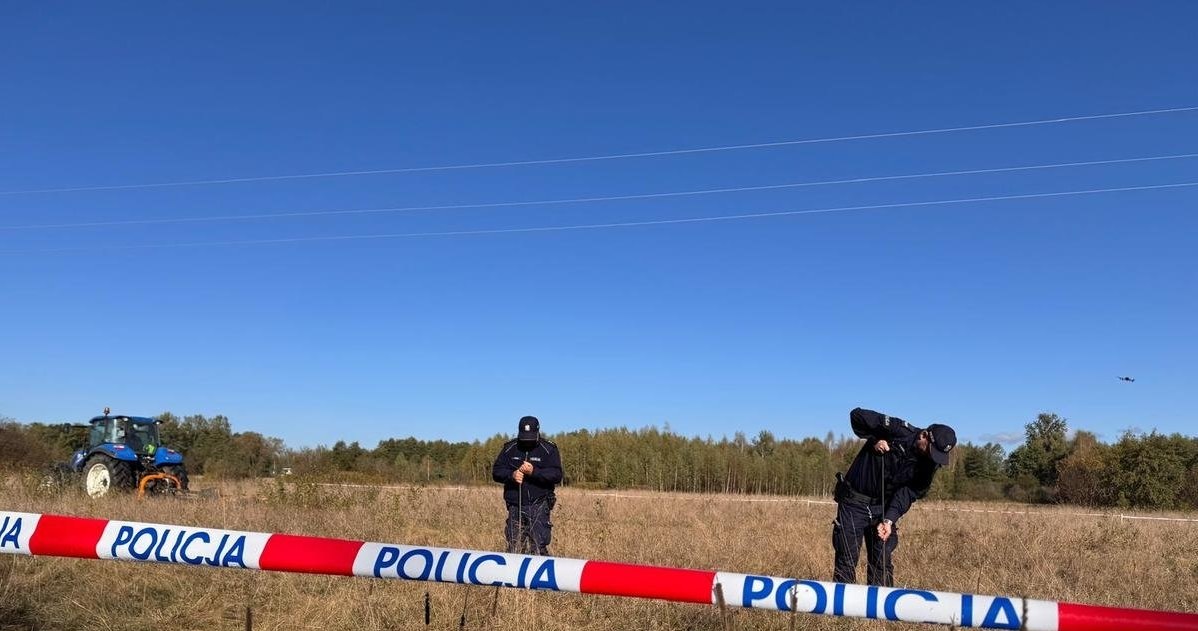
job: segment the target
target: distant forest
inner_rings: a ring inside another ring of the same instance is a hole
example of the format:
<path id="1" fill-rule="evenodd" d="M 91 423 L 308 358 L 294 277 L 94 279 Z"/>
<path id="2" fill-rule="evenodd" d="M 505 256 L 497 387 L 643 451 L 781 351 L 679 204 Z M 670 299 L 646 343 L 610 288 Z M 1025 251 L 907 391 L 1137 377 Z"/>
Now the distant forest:
<path id="1" fill-rule="evenodd" d="M 1070 433 L 1066 420 L 1045 412 L 1026 425 L 1025 441 L 1008 453 L 1000 444 L 959 444 L 950 463 L 937 476 L 929 496 L 944 499 L 991 500 L 1184 510 L 1198 508 L 1198 438 L 1155 433 L 1126 433 L 1110 444 L 1083 430 Z M 739 431 L 731 437 L 685 437 L 668 428 L 581 430 L 545 436 L 560 446 L 567 485 L 584 488 L 795 495 L 829 495 L 836 471 L 845 471 L 863 441 L 829 434 L 823 438 L 779 439 L 766 430 L 749 437 Z M 370 449 L 340 440 L 330 447 L 287 449 L 282 440 L 251 432 L 235 432 L 227 417 L 177 416 L 168 412 L 160 415 L 163 444 L 183 452 L 190 472 L 218 478 L 245 478 L 278 475 L 286 468 L 301 479 L 414 484 L 491 484 L 490 467 L 506 436 L 497 435 L 484 441 L 454 442 L 391 438 Z M 0 417 L 0 469 L 35 471 L 49 463 L 62 462 L 85 441 L 84 432 L 70 424 L 20 423 Z"/>

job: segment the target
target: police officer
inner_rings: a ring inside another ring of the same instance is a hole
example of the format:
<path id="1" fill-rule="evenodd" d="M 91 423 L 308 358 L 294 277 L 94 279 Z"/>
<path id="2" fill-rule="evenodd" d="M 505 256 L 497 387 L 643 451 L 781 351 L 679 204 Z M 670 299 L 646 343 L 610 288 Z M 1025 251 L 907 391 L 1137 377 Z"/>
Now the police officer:
<path id="1" fill-rule="evenodd" d="M 870 585 L 894 586 L 892 555 L 898 544 L 898 522 L 916 500 L 925 496 L 939 467 L 949 463 L 949 453 L 956 444 L 955 431 L 947 425 L 933 423 L 923 430 L 901 419 L 858 407 L 850 412 L 851 425 L 855 434 L 866 441 L 844 476 L 838 473 L 835 497 L 838 507 L 832 534 L 835 553 L 834 581 L 843 583 L 855 582 L 857 563 L 862 539 L 867 544 L 867 580 Z"/>
<path id="2" fill-rule="evenodd" d="M 538 418 L 526 415 L 519 420 L 517 438 L 506 442 L 497 457 L 493 466 L 493 480 L 504 484 L 504 497 L 508 512 L 505 530 L 507 551 L 546 555 L 551 539 L 550 513 L 556 501 L 554 487 L 563 480 L 563 471 L 557 445 L 540 437 Z"/>

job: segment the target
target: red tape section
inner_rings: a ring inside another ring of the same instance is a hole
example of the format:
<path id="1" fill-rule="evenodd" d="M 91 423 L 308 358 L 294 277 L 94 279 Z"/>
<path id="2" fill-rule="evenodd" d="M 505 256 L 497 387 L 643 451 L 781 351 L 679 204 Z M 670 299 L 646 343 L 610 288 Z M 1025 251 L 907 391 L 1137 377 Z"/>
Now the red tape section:
<path id="1" fill-rule="evenodd" d="M 336 539 L 278 534 L 274 534 L 267 540 L 258 565 L 263 570 L 268 570 L 352 576 L 354 561 L 364 542 Z"/>
<path id="2" fill-rule="evenodd" d="M 1061 602 L 1058 606 L 1058 631 L 1131 631 L 1144 630 L 1167 631 L 1198 631 L 1198 614 L 1179 613 L 1085 605 Z"/>
<path id="3" fill-rule="evenodd" d="M 29 550 L 34 555 L 46 555 L 94 559 L 98 558 L 96 547 L 109 520 L 48 515 L 42 515 L 29 541 Z"/>
<path id="4" fill-rule="evenodd" d="M 653 598 L 692 603 L 711 604 L 715 572 L 593 561 L 588 561 L 583 568 L 580 585 L 580 593 Z"/>

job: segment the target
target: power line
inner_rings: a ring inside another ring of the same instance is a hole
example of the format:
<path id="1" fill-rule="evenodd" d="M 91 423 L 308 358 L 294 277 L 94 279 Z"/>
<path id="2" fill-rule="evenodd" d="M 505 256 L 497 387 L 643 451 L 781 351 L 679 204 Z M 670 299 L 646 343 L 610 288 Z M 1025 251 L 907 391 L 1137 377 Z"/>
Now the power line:
<path id="1" fill-rule="evenodd" d="M 1029 165 L 853 178 L 753 186 L 731 187 L 639 194 L 464 204 L 301 211 L 237 215 L 204 216 L 119 220 L 47 224 L 12 225 L 0 226 L 0 230 L 63 229 L 70 228 L 190 223 L 365 214 L 374 214 L 480 208 L 493 208 L 650 199 L 823 186 L 940 177 L 985 174 L 1157 161 L 1198 158 L 1198 153 L 1188 153 L 1113 159 Z"/>
<path id="2" fill-rule="evenodd" d="M 101 251 L 253 245 L 337 241 L 466 236 L 584 230 L 730 221 L 800 215 L 945 205 L 1027 199 L 1047 198 L 1123 192 L 1185 188 L 1198 186 L 1198 181 L 1178 183 L 1009 195 L 824 208 L 751 213 L 698 217 L 573 225 L 429 232 L 321 236 L 263 239 L 170 243 L 151 243 L 117 246 L 100 246 L 15 250 L 0 250 L 0 254 L 25 254 L 82 251 L 92 252 Z"/>
<path id="3" fill-rule="evenodd" d="M 0 195 L 39 194 L 193 186 L 304 179 L 443 171 L 558 164 L 668 156 L 839 142 L 937 134 L 1046 125 L 1086 121 L 1198 111 L 1198 106 L 1182 107 L 1063 117 L 1058 118 L 903 131 L 729 145 L 653 151 L 543 159 L 362 170 L 278 175 L 162 182 L 0 191 Z"/>

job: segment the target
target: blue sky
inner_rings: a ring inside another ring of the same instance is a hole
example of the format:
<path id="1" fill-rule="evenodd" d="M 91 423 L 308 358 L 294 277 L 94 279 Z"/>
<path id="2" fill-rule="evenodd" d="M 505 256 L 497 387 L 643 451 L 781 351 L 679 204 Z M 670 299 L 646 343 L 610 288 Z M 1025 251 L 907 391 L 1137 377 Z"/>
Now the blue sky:
<path id="1" fill-rule="evenodd" d="M 1189 188 L 595 230 L 183 247 L 188 243 L 584 225 L 1198 181 L 1195 159 L 610 202 L 222 221 L 31 229 L 20 226 L 606 196 L 1198 153 L 1198 111 L 1026 127 L 595 162 L 167 187 L 21 194 L 17 191 L 545 159 L 929 129 L 1198 105 L 1194 3 L 1005 3 L 1001 8 L 959 3 L 817 5 L 669 3 L 540 4 L 234 3 L 56 7 L 11 5 L 0 9 L 0 49 L 5 95 L 0 104 L 0 414 L 26 421 L 82 420 L 107 405 L 129 413 L 224 413 L 237 428 L 279 436 L 294 446 L 409 435 L 460 440 L 510 432 L 519 415 L 537 414 L 547 431 L 650 424 L 700 436 L 766 429 L 786 438 L 847 431 L 847 411 L 860 404 L 919 422 L 948 421 L 972 441 L 1013 433 L 1042 410 L 1054 411 L 1110 440 L 1126 427 L 1191 432 L 1198 398 L 1194 383 L 1198 190 Z"/>

